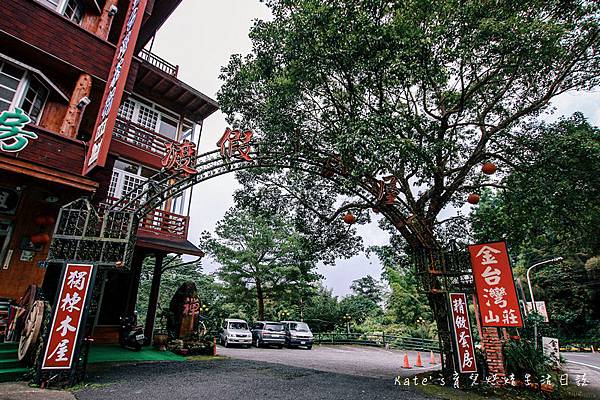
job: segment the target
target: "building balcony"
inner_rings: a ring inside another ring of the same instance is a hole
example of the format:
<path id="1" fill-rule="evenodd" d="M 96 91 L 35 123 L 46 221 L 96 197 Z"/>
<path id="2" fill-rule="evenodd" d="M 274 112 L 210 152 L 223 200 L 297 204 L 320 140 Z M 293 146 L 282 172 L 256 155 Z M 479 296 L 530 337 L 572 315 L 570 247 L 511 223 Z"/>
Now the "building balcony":
<path id="1" fill-rule="evenodd" d="M 174 143 L 175 141 L 143 126 L 118 116 L 113 133 L 113 143 L 110 150 L 133 161 L 137 161 L 147 166 L 153 167 L 158 169 L 162 168 L 161 161 L 166 154 L 166 143 Z"/>
<path id="2" fill-rule="evenodd" d="M 176 78 L 178 75 L 179 66 L 169 63 L 169 62 L 145 49 L 143 49 L 138 55 L 141 59 L 164 72 Z"/>
<path id="3" fill-rule="evenodd" d="M 140 221 L 138 229 L 138 235 L 159 237 L 164 240 L 183 241 L 187 240 L 190 217 L 159 209 L 155 209 L 149 213 Z M 107 209 L 119 200 L 113 197 L 109 197 L 101 203 L 101 208 Z"/>

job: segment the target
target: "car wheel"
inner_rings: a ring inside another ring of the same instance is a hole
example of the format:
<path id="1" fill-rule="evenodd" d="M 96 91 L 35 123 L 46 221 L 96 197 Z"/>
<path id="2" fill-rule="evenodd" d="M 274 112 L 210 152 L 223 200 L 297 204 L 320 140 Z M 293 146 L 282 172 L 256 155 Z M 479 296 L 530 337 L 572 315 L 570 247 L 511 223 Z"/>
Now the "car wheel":
<path id="1" fill-rule="evenodd" d="M 283 347 L 283 345 L 277 345 L 278 350 L 279 349 L 282 349 Z"/>
<path id="2" fill-rule="evenodd" d="M 261 346 L 261 344 L 259 339 L 257 337 L 256 342 L 256 348 L 262 347 Z"/>
<path id="3" fill-rule="evenodd" d="M 311 350 L 312 349 L 312 345 L 308 345 L 310 346 L 307 346 L 307 350 Z"/>
<path id="4" fill-rule="evenodd" d="M 226 339 L 225 339 L 223 344 L 225 348 L 228 348 L 229 346 L 228 340 Z"/>

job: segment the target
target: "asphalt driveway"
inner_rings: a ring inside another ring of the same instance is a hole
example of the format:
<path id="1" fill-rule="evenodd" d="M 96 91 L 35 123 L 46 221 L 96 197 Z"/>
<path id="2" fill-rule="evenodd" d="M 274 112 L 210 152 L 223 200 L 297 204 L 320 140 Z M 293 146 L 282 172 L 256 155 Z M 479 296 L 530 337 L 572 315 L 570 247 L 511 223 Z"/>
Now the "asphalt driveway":
<path id="1" fill-rule="evenodd" d="M 336 345 L 318 345 L 309 350 L 300 348 L 296 349 L 256 348 L 244 348 L 236 347 L 230 348 L 218 347 L 218 354 L 237 359 L 275 363 L 290 366 L 313 369 L 328 372 L 333 372 L 364 377 L 391 379 L 397 376 L 409 376 L 419 372 L 436 370 L 440 368 L 440 361 L 438 353 L 434 355 L 436 364 L 430 365 L 430 353 L 421 353 L 423 368 L 416 368 L 417 352 L 411 351 L 407 352 L 412 369 L 402 369 L 405 351 L 394 350 L 375 347 Z"/>
<path id="2" fill-rule="evenodd" d="M 393 399 L 420 400 L 431 399 L 409 388 L 394 385 L 394 378 L 369 378 L 269 363 L 235 359 L 220 359 L 222 360 L 201 361 L 168 362 L 104 366 L 94 366 L 90 371 L 88 382 L 91 386 L 75 393 L 76 398 L 82 400 L 118 399 L 137 400 L 186 400 L 190 399 L 249 400 L 259 399 L 286 400 L 301 398 L 330 400 L 347 399 Z"/>

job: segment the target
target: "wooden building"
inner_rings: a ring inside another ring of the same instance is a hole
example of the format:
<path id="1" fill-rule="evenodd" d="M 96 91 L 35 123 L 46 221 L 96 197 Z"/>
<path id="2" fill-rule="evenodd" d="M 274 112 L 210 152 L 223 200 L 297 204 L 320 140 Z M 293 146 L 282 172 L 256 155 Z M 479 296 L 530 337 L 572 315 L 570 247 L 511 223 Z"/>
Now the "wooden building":
<path id="1" fill-rule="evenodd" d="M 0 298 L 19 299 L 31 284 L 42 286 L 52 302 L 60 271 L 45 263 L 56 217 L 61 206 L 81 196 L 88 196 L 95 205 L 109 204 L 141 184 L 160 169 L 166 142 L 198 141 L 204 119 L 219 109 L 216 102 L 178 79 L 178 68 L 145 49 L 159 29 L 182 0 L 147 0 L 135 46 L 135 53 L 125 80 L 124 94 L 119 108 L 105 165 L 85 175 L 82 171 L 117 53 L 131 3 L 138 0 L 0 0 L 3 15 L 0 19 L 0 112 L 21 109 L 32 120 L 23 129 L 36 135 L 20 151 L 0 151 Z M 155 256 L 158 264 L 169 253 L 202 256 L 201 252 L 187 239 L 191 193 L 188 191 L 147 215 L 140 225 L 133 264 L 130 271 L 104 270 L 100 275 L 103 293 L 94 335 L 100 340 L 117 341 L 119 317 L 134 310 L 142 262 L 146 256 Z M 152 333 L 153 313 L 149 319 L 148 332 Z"/>

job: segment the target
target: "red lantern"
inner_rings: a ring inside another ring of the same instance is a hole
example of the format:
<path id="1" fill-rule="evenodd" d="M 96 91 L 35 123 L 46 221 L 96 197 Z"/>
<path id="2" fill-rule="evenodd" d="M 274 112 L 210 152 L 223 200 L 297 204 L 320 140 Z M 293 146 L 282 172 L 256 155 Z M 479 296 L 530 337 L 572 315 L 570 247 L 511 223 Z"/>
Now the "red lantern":
<path id="1" fill-rule="evenodd" d="M 54 217 L 52 216 L 48 216 L 44 217 L 44 225 L 46 226 L 50 226 L 54 225 L 55 221 L 56 221 Z"/>
<path id="2" fill-rule="evenodd" d="M 356 217 L 351 213 L 349 212 L 343 216 L 343 221 L 347 224 L 354 224 L 356 221 Z"/>
<path id="3" fill-rule="evenodd" d="M 497 170 L 497 166 L 493 163 L 489 162 L 487 162 L 483 164 L 482 168 L 482 172 L 485 174 L 490 175 L 494 174 Z"/>
<path id="4" fill-rule="evenodd" d="M 43 216 L 37 216 L 34 221 L 37 226 L 44 226 L 45 224 L 45 217 Z"/>
<path id="5" fill-rule="evenodd" d="M 42 233 L 38 234 L 32 235 L 31 239 L 32 244 L 36 245 L 43 245 L 47 244 L 50 240 L 50 238 L 48 234 L 45 233 Z"/>
<path id="6" fill-rule="evenodd" d="M 480 196 L 477 194 L 472 193 L 468 195 L 467 202 L 474 205 L 478 203 L 480 200 Z"/>

